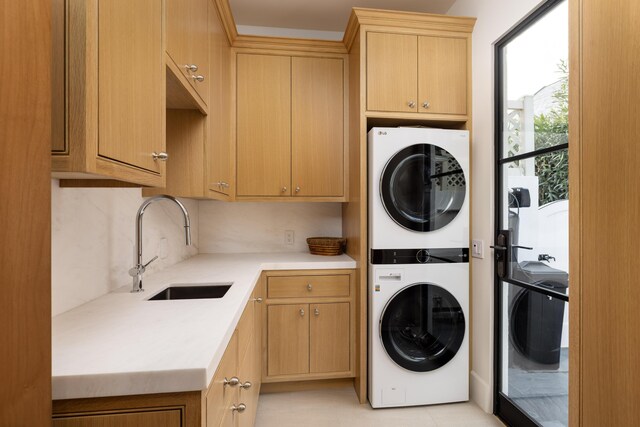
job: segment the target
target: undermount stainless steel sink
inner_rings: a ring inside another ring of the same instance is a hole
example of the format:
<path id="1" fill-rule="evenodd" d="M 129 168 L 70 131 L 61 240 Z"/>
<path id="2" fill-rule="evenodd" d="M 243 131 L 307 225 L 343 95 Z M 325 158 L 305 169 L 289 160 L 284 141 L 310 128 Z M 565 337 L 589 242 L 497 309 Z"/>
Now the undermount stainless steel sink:
<path id="1" fill-rule="evenodd" d="M 149 301 L 156 300 L 168 300 L 191 299 L 218 299 L 223 297 L 232 286 L 233 282 L 226 282 L 222 283 L 180 284 L 173 284 L 148 299 Z"/>

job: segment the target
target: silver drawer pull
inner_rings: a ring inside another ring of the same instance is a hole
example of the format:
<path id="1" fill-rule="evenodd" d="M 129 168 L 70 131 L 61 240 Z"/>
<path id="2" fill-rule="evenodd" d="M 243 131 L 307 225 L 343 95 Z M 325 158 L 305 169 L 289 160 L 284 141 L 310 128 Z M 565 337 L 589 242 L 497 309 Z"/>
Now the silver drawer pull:
<path id="1" fill-rule="evenodd" d="M 247 381 L 243 383 L 239 386 L 243 389 L 248 389 L 252 387 L 252 383 L 248 381 Z"/>
<path id="2" fill-rule="evenodd" d="M 246 409 L 246 405 L 243 403 L 241 403 L 237 405 L 232 405 L 231 409 L 233 410 L 231 411 L 236 411 L 239 413 L 241 413 L 245 411 Z"/>
<path id="3" fill-rule="evenodd" d="M 225 377 L 223 381 L 223 385 L 226 386 L 236 386 L 240 384 L 240 382 L 239 378 L 234 376 L 229 379 L 228 379 Z"/>
<path id="4" fill-rule="evenodd" d="M 165 152 L 153 152 L 152 155 L 153 160 L 155 161 L 159 160 L 162 161 L 166 161 L 168 158 L 169 157 L 167 153 Z"/>
<path id="5" fill-rule="evenodd" d="M 299 312 L 301 317 L 303 317 L 305 313 L 304 309 L 300 309 L 300 310 Z"/>
<path id="6" fill-rule="evenodd" d="M 320 313 L 318 308 L 315 308 L 314 312 L 315 316 L 319 316 Z"/>
<path id="7" fill-rule="evenodd" d="M 310 284 L 307 284 L 307 289 L 308 291 L 312 291 L 312 284 L 308 283 Z"/>

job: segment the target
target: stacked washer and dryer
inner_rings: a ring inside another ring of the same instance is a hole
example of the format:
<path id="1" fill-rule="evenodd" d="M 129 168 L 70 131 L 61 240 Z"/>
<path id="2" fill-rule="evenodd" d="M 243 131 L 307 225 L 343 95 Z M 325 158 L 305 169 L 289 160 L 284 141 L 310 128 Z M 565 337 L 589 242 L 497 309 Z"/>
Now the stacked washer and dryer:
<path id="1" fill-rule="evenodd" d="M 372 128 L 368 135 L 369 167 L 369 400 L 373 408 L 434 404 L 468 400 L 469 349 L 469 190 L 469 132 L 465 131 L 424 128 Z"/>

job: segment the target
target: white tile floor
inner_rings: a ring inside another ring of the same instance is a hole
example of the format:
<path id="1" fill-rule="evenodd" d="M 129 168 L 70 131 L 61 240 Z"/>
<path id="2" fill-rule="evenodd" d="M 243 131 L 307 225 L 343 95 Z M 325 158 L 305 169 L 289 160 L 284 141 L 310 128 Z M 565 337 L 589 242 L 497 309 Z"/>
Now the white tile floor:
<path id="1" fill-rule="evenodd" d="M 472 402 L 455 404 L 373 410 L 369 404 L 359 405 L 353 388 L 335 388 L 313 391 L 264 394 L 260 395 L 255 427 L 419 427 L 475 427 L 504 426 L 501 422 L 493 416 L 485 413 Z"/>

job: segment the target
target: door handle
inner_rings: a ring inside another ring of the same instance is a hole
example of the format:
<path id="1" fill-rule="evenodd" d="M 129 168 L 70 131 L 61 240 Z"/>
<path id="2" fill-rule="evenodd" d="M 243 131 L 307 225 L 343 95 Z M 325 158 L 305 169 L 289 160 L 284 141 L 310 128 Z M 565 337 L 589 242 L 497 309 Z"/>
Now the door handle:
<path id="1" fill-rule="evenodd" d="M 511 256 L 510 231 L 508 230 L 499 230 L 495 240 L 495 244 L 491 248 L 495 250 L 496 273 L 499 278 L 504 278 L 509 276 L 509 269 L 511 260 Z"/>
<path id="2" fill-rule="evenodd" d="M 528 250 L 532 250 L 535 248 L 531 247 L 518 245 L 512 245 L 513 248 L 518 248 Z"/>

